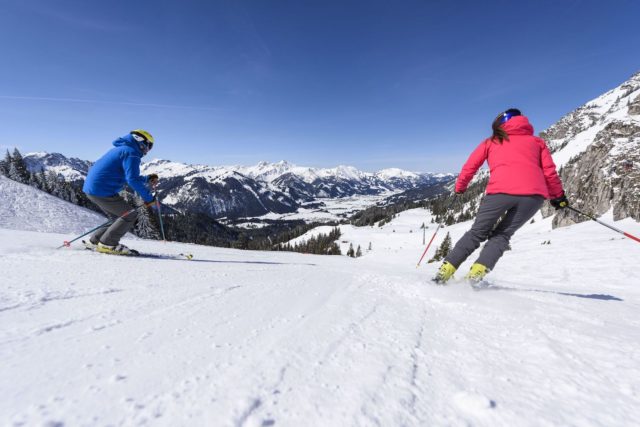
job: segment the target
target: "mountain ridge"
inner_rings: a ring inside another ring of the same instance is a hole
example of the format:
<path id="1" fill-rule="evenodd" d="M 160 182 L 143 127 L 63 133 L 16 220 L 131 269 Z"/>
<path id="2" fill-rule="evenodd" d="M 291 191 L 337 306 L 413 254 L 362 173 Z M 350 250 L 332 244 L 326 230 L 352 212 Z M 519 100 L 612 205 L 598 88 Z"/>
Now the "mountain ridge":
<path id="1" fill-rule="evenodd" d="M 417 173 L 395 168 L 384 169 L 378 173 L 363 172 L 352 166 L 338 166 L 334 168 L 318 168 L 297 166 L 286 161 L 273 163 L 261 162 L 252 166 L 219 166 L 195 165 L 160 159 L 153 159 L 141 165 L 141 173 L 146 174 L 156 173 L 161 177 L 158 189 L 164 203 L 176 209 L 208 214 L 214 218 L 229 217 L 253 217 L 271 213 L 292 213 L 305 204 L 329 198 L 339 198 L 363 195 L 376 195 L 404 191 L 433 185 L 452 179 L 454 174 L 432 173 Z M 30 171 L 52 170 L 67 180 L 80 181 L 86 174 L 92 162 L 67 158 L 59 153 L 33 153 L 24 156 Z"/>

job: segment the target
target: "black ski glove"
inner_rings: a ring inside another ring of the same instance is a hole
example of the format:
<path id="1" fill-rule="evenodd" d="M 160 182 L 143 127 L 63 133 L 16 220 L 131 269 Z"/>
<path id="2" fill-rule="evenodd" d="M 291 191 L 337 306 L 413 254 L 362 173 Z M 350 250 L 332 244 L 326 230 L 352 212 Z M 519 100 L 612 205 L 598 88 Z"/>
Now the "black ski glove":
<path id="1" fill-rule="evenodd" d="M 562 209 L 568 206 L 569 204 L 567 199 L 565 195 L 564 194 L 560 197 L 556 198 L 550 200 L 550 204 L 557 210 Z"/>
<path id="2" fill-rule="evenodd" d="M 151 201 L 143 203 L 148 208 L 157 209 L 157 200 L 155 196 Z"/>
<path id="3" fill-rule="evenodd" d="M 157 174 L 151 174 L 147 176 L 147 182 L 153 187 L 155 187 L 157 185 L 158 181 L 159 178 Z"/>

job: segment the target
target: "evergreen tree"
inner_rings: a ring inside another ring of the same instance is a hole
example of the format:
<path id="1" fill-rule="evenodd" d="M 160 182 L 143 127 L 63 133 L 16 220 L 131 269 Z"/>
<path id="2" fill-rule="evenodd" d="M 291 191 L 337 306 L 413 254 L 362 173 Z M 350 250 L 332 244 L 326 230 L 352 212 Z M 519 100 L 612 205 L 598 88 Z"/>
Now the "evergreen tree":
<path id="1" fill-rule="evenodd" d="M 449 232 L 447 232 L 445 238 L 441 244 L 436 251 L 433 257 L 429 261 L 429 263 L 436 261 L 440 261 L 446 257 L 450 251 L 452 242 Z"/>
<path id="2" fill-rule="evenodd" d="M 8 178 L 9 174 L 9 169 L 12 159 L 10 154 L 8 150 L 6 152 L 5 159 L 0 161 L 0 175 L 7 176 Z"/>
<path id="3" fill-rule="evenodd" d="M 29 173 L 27 169 L 26 164 L 21 154 L 17 148 L 15 148 L 9 165 L 9 178 L 16 181 L 21 183 L 28 184 L 29 180 Z"/>
<path id="4" fill-rule="evenodd" d="M 19 173 L 16 167 L 15 163 L 11 162 L 9 165 L 7 177 L 17 182 L 21 182 Z"/>
<path id="5" fill-rule="evenodd" d="M 347 252 L 347 256 L 351 257 L 355 257 L 355 253 L 354 250 L 353 245 L 351 242 L 349 248 Z"/>
<path id="6" fill-rule="evenodd" d="M 137 216 L 133 231 L 136 235 L 142 238 L 160 240 L 160 234 L 158 228 L 155 224 L 154 217 L 150 214 L 152 213 L 152 209 L 145 206 L 142 202 L 137 208 Z"/>
<path id="7" fill-rule="evenodd" d="M 49 189 L 47 185 L 46 175 L 45 174 L 44 170 L 39 170 L 41 171 L 36 174 L 36 188 L 37 188 L 48 193 L 49 193 Z"/>
<path id="8" fill-rule="evenodd" d="M 57 197 L 61 197 L 61 190 L 59 184 L 58 178 L 55 172 L 50 169 L 46 174 L 45 178 L 46 184 L 47 189 L 50 194 Z"/>
<path id="9" fill-rule="evenodd" d="M 358 245 L 355 255 L 356 259 L 357 258 L 362 256 L 362 253 L 360 245 Z"/>
<path id="10" fill-rule="evenodd" d="M 28 185 L 33 187 L 38 188 L 37 180 L 37 176 L 36 173 L 31 173 L 33 172 L 29 173 Z"/>

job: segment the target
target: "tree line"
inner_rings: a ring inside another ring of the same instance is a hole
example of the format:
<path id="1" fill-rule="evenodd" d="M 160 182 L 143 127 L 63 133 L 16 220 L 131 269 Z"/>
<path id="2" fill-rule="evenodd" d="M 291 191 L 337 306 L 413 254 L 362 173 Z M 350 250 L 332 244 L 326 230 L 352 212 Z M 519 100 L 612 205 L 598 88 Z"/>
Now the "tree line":
<path id="1" fill-rule="evenodd" d="M 305 253 L 329 255 L 341 255 L 341 251 L 336 241 L 340 238 L 341 234 L 340 227 L 335 226 L 328 234 L 320 233 L 315 236 L 310 237 L 308 240 L 293 244 L 289 243 L 290 242 L 278 244 L 276 250 L 300 252 Z"/>

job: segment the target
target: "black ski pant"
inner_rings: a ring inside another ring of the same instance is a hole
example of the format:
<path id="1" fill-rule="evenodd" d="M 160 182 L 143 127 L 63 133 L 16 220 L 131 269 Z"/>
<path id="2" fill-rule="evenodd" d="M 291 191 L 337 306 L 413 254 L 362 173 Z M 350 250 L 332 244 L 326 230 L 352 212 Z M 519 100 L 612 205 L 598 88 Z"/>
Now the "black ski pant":
<path id="1" fill-rule="evenodd" d="M 528 196 L 520 196 L 504 194 L 490 194 L 483 197 L 475 220 L 471 229 L 465 233 L 445 259 L 447 261 L 457 268 L 480 246 L 481 242 L 488 240 L 484 246 L 476 262 L 492 270 L 509 245 L 510 238 L 518 229 L 534 216 L 543 204 L 544 198 L 538 195 Z"/>
<path id="2" fill-rule="evenodd" d="M 118 244 L 120 239 L 134 226 L 138 211 L 134 211 L 124 217 L 118 219 L 122 214 L 134 208 L 119 195 L 106 197 L 96 196 L 87 194 L 88 199 L 98 206 L 109 218 L 113 219 L 117 218 L 111 225 L 100 228 L 91 236 L 90 240 L 94 245 L 99 242 L 109 246 L 114 246 Z"/>

